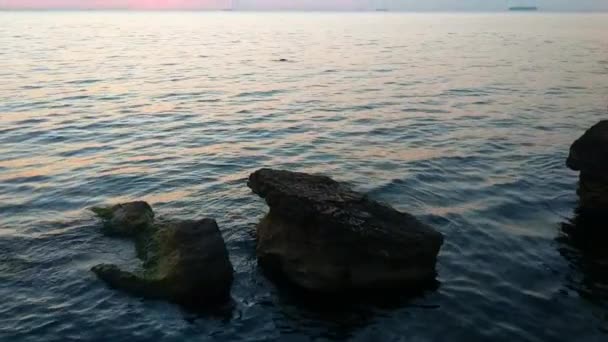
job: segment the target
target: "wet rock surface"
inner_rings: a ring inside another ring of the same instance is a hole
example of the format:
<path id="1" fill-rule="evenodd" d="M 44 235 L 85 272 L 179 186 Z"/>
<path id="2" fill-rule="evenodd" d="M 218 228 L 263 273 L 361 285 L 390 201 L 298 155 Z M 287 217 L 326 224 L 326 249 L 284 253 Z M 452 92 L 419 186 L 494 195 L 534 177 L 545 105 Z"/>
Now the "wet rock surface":
<path id="1" fill-rule="evenodd" d="M 140 201 L 119 204 L 109 207 L 96 207 L 91 210 L 99 217 L 104 220 L 104 233 L 111 236 L 134 237 L 143 232 L 148 227 L 152 225 L 154 221 L 154 212 L 148 203 Z"/>
<path id="2" fill-rule="evenodd" d="M 343 184 L 324 176 L 269 169 L 261 169 L 250 175 L 248 185 L 254 192 L 266 200 L 270 210 L 257 226 L 257 255 L 259 264 L 270 276 L 283 278 L 305 290 L 324 293 L 341 293 L 380 290 L 417 291 L 433 282 L 436 274 L 435 269 L 436 258 L 443 241 L 442 235 L 409 214 L 400 212 L 384 204 L 375 201 Z"/>
<path id="3" fill-rule="evenodd" d="M 98 277 L 114 288 L 147 298 L 164 299 L 195 308 L 203 308 L 224 303 L 230 298 L 230 290 L 233 279 L 233 270 L 224 241 L 215 220 L 207 218 L 195 221 L 187 220 L 153 221 L 154 214 L 150 206 L 144 202 L 131 202 L 107 208 L 94 210 L 104 221 L 104 232 L 111 235 L 127 236 L 134 239 L 139 259 L 143 259 L 143 271 L 136 273 L 125 271 L 115 265 L 103 264 L 95 266 L 91 269 Z"/>

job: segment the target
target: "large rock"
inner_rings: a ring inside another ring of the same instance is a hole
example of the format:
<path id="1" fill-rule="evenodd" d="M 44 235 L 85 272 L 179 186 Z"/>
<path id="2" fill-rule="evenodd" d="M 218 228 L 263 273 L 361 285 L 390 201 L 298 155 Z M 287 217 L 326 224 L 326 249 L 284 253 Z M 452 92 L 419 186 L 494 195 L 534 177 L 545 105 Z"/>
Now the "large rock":
<path id="1" fill-rule="evenodd" d="M 400 212 L 386 205 L 374 201 L 329 177 L 262 168 L 250 175 L 248 185 L 254 192 L 265 199 L 270 210 L 257 227 L 257 253 L 259 265 L 272 276 L 279 276 L 306 290 L 329 293 L 358 292 L 364 290 L 418 290 L 423 286 L 434 281 L 436 257 L 443 242 L 442 235 L 409 214 Z"/>
<path id="2" fill-rule="evenodd" d="M 593 126 L 574 142 L 570 149 L 570 153 L 566 162 L 567 166 L 573 170 L 580 171 L 578 193 L 580 200 L 580 206 L 581 210 L 608 210 L 608 120 L 603 120 Z"/>
<path id="3" fill-rule="evenodd" d="M 572 144 L 566 164 L 571 170 L 580 171 L 578 188 L 579 202 L 572 219 L 562 223 L 562 233 L 558 238 L 560 245 L 560 252 L 583 276 L 581 284 L 573 284 L 575 288 L 585 297 L 603 299 L 608 298 L 608 250 L 605 245 L 608 240 L 608 231 L 606 227 L 608 216 L 608 120 L 603 120 L 594 125 Z M 578 274 L 574 278 L 581 278 Z"/>
<path id="4" fill-rule="evenodd" d="M 233 270 L 224 241 L 215 220 L 207 218 L 197 221 L 165 221 L 155 222 L 150 219 L 154 215 L 149 205 L 144 202 L 133 202 L 95 210 L 104 220 L 105 231 L 110 235 L 131 236 L 135 241 L 139 257 L 144 261 L 142 273 L 134 273 L 125 271 L 114 265 L 103 264 L 92 267 L 92 271 L 110 286 L 137 295 L 150 298 L 166 299 L 184 305 L 201 308 L 226 302 L 230 295 L 230 290 L 233 279 Z"/>

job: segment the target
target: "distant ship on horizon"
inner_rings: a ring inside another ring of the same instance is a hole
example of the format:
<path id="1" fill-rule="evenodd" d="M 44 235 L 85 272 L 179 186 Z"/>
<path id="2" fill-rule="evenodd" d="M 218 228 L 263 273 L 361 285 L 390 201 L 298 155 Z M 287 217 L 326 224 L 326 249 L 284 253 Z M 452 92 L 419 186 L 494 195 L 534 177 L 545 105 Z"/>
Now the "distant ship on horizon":
<path id="1" fill-rule="evenodd" d="M 513 7 L 509 7 L 509 11 L 537 11 L 538 9 L 538 7 L 534 6 L 511 6 Z"/>
<path id="2" fill-rule="evenodd" d="M 385 12 L 389 11 L 390 1 L 388 0 L 372 0 L 370 3 L 370 4 L 375 11 L 378 12 Z"/>
<path id="3" fill-rule="evenodd" d="M 537 11 L 539 8 L 535 5 L 537 5 L 537 1 L 535 0 L 511 0 L 507 1 L 507 6 L 509 11 Z"/>
<path id="4" fill-rule="evenodd" d="M 228 4 L 229 5 L 221 10 L 224 11 L 235 11 L 238 9 L 239 5 L 239 1 L 237 0 L 229 0 Z"/>

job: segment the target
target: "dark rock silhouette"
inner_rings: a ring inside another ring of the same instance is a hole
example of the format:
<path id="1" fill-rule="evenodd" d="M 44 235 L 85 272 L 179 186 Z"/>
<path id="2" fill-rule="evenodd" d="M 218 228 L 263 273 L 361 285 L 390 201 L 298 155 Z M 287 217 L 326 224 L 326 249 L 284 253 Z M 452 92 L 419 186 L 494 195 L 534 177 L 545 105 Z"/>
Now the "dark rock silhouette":
<path id="1" fill-rule="evenodd" d="M 580 281 L 572 285 L 580 295 L 591 300 L 608 300 L 608 249 L 605 247 L 608 240 L 608 231 L 606 228 L 606 214 L 595 211 L 583 210 L 577 207 L 574 217 L 567 221 L 562 223 L 561 232 L 557 239 L 559 246 L 559 252 L 573 267 L 573 269 L 580 273 L 582 277 L 574 276 L 573 279 L 580 279 Z"/>
<path id="2" fill-rule="evenodd" d="M 374 201 L 329 177 L 262 168 L 250 175 L 248 185 L 255 193 L 264 198 L 271 210 L 257 226 L 257 253 L 259 264 L 272 278 L 281 278 L 307 291 L 323 293 L 338 293 L 359 292 L 367 290 L 408 290 L 417 291 L 434 282 L 436 257 L 443 242 L 443 236 L 411 215 L 400 212 L 386 205 Z"/>
<path id="3" fill-rule="evenodd" d="M 578 189 L 579 202 L 573 218 L 563 223 L 560 235 L 557 240 L 560 244 L 559 252 L 577 269 L 583 274 L 583 281 L 579 284 L 575 284 L 576 289 L 582 296 L 592 299 L 608 300 L 608 250 L 605 246 L 608 239 L 608 230 L 606 226 L 608 219 L 608 120 L 603 120 L 593 126 L 572 144 L 566 164 L 571 170 L 580 171 Z"/>
<path id="4" fill-rule="evenodd" d="M 92 271 L 110 286 L 133 294 L 148 298 L 165 299 L 190 307 L 201 308 L 224 303 L 230 298 L 230 290 L 233 279 L 233 269 L 229 260 L 225 244 L 215 220 L 208 218 L 196 221 L 163 221 L 157 222 L 153 221 L 154 214 L 150 206 L 144 202 L 131 202 L 107 208 L 97 208 L 93 209 L 104 221 L 104 231 L 109 234 L 129 237 L 135 240 L 138 255 L 143 261 L 143 272 L 136 274 L 122 270 L 116 265 L 101 264 L 93 267 Z"/>
<path id="5" fill-rule="evenodd" d="M 572 144 L 566 164 L 569 168 L 576 171 L 580 171 L 578 191 L 580 202 L 580 210 L 585 211 L 608 211 L 608 120 L 603 120 L 593 126 L 588 130 L 578 139 Z"/>

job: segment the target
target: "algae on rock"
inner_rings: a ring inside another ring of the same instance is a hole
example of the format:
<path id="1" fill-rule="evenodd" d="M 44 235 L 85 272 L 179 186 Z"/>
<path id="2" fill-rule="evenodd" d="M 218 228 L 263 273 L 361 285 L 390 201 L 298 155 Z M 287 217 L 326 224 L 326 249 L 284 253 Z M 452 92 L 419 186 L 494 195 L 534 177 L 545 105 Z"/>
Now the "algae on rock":
<path id="1" fill-rule="evenodd" d="M 110 286 L 132 294 L 150 298 L 166 299 L 184 305 L 198 307 L 224 303 L 229 299 L 231 286 L 233 279 L 233 268 L 228 258 L 228 254 L 225 244 L 215 220 L 208 218 L 200 220 L 189 220 L 155 221 L 151 207 L 146 202 L 130 202 L 106 208 L 95 208 L 91 209 L 104 221 L 104 233 L 113 236 L 127 237 L 134 239 L 138 257 L 143 260 L 143 271 L 136 273 L 125 271 L 115 265 L 101 264 L 93 267 L 92 271 Z"/>

